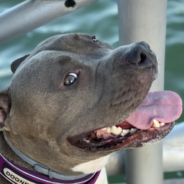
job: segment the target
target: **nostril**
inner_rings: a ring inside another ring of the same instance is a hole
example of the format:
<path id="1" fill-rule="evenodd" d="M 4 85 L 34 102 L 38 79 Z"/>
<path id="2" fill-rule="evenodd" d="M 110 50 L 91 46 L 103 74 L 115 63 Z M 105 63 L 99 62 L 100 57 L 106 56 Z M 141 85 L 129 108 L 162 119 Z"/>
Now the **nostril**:
<path id="1" fill-rule="evenodd" d="M 149 64 L 149 58 L 152 53 L 147 49 L 149 49 L 149 45 L 148 44 L 144 42 L 139 42 L 141 43 L 135 43 L 134 46 L 133 44 L 131 49 L 128 53 L 127 51 L 127 55 L 126 59 L 129 63 L 142 66 L 147 64 L 147 61 Z"/>
<path id="2" fill-rule="evenodd" d="M 129 58 L 129 63 L 137 65 L 142 64 L 146 61 L 147 57 L 146 53 L 143 51 L 139 51 L 141 52 L 137 52 L 132 54 L 131 55 Z"/>
<path id="3" fill-rule="evenodd" d="M 140 59 L 139 64 L 142 63 L 144 63 L 147 57 L 145 53 L 143 52 L 141 52 L 140 55 Z"/>

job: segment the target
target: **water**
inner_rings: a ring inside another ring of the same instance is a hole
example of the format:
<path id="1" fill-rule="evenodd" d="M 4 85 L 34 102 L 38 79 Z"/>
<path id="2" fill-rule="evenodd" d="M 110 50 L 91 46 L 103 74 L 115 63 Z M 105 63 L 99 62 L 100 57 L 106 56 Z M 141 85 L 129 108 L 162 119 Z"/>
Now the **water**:
<path id="1" fill-rule="evenodd" d="M 165 78 L 165 89 L 167 90 L 171 90 L 177 92 L 181 97 L 184 101 L 184 0 L 169 0 L 168 3 L 167 20 L 167 24 L 166 55 Z M 183 114 L 177 122 L 180 122 L 184 120 L 184 112 Z"/>
<path id="2" fill-rule="evenodd" d="M 118 30 L 117 5 L 116 1 L 112 0 L 98 0 L 98 1 L 87 7 L 79 10 L 56 20 L 48 24 L 34 30 L 26 34 L 4 44 L 0 45 L 0 90 L 1 90 L 8 86 L 10 82 L 12 75 L 10 69 L 10 65 L 12 61 L 28 53 L 33 50 L 38 43 L 50 36 L 57 34 L 75 32 L 79 32 L 88 34 L 92 35 L 96 35 L 98 39 L 107 41 L 109 43 L 114 47 L 118 47 Z M 166 52 L 165 75 L 165 89 L 168 90 L 174 91 L 180 95 L 184 101 L 184 0 L 168 0 L 167 23 Z M 0 0 L 0 13 L 9 8 L 23 1 L 19 0 Z M 177 122 L 184 121 L 184 116 L 183 114 Z"/>

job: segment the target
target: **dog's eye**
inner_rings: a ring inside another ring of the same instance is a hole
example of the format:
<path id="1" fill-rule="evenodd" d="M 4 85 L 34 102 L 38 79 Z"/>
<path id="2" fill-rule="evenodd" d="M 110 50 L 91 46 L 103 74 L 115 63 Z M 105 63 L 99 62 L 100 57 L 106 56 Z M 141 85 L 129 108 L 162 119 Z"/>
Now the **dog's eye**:
<path id="1" fill-rule="evenodd" d="M 72 84 L 76 81 L 77 77 L 77 74 L 75 73 L 70 73 L 65 77 L 64 84 L 65 85 L 67 86 Z"/>
<path id="2" fill-rule="evenodd" d="M 92 36 L 93 42 L 97 42 L 98 40 L 97 41 L 96 36 Z"/>

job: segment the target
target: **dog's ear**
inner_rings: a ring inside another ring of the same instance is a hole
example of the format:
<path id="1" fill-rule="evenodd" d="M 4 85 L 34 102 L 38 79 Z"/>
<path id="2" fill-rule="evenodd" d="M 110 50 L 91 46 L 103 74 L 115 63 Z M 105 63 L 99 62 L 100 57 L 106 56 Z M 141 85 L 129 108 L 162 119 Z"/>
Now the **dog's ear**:
<path id="1" fill-rule="evenodd" d="M 6 130 L 7 132 L 9 129 L 5 124 L 6 119 L 9 112 L 10 112 L 11 102 L 8 94 L 8 90 L 8 89 L 1 92 L 0 93 L 0 131 Z"/>
<path id="2" fill-rule="evenodd" d="M 12 62 L 11 66 L 11 70 L 14 74 L 16 70 L 19 66 L 30 54 L 28 54 Z"/>

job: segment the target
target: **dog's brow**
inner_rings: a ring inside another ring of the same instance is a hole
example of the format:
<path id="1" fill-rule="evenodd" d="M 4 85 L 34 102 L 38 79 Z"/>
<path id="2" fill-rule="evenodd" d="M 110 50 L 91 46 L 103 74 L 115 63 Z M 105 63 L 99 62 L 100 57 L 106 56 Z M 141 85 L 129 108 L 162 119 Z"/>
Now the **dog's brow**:
<path id="1" fill-rule="evenodd" d="M 60 62 L 58 63 L 64 64 L 66 62 L 72 61 L 72 57 L 67 55 L 64 55 L 60 57 L 58 61 Z"/>

